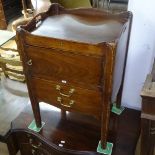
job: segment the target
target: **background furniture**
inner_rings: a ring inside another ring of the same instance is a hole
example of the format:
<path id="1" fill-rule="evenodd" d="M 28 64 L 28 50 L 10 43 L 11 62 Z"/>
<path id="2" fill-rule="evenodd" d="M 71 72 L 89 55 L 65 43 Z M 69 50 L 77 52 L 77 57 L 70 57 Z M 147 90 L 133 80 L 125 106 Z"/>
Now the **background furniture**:
<path id="1" fill-rule="evenodd" d="M 90 115 L 95 117 L 101 121 L 101 137 L 102 147 L 106 148 L 108 129 L 112 89 L 113 73 L 118 79 L 117 84 L 120 85 L 116 89 L 114 96 L 117 96 L 117 93 L 120 89 L 121 83 L 122 85 L 124 69 L 129 37 L 132 15 L 128 12 L 117 15 L 113 15 L 106 12 L 95 9 L 80 9 L 66 10 L 58 4 L 53 4 L 47 12 L 38 15 L 29 23 L 25 26 L 21 26 L 17 31 L 18 49 L 20 53 L 22 60 L 27 83 L 35 119 L 36 121 L 37 127 L 41 127 L 41 119 L 39 107 L 39 102 L 43 101 L 55 106 L 65 111 L 72 111 L 82 113 L 86 115 Z M 105 28 L 101 23 L 109 25 Z M 119 57 L 119 60 L 115 61 L 115 57 Z M 118 64 L 120 68 L 116 68 Z M 51 17 L 55 14 L 54 18 Z M 100 28 L 98 30 L 98 24 Z M 116 67 L 114 70 L 114 64 Z"/>
<path id="2" fill-rule="evenodd" d="M 67 8 L 75 8 L 84 7 L 88 8 L 92 7 L 90 1 L 91 0 L 73 0 L 75 1 L 71 0 L 66 0 L 68 1 L 64 0 L 51 0 L 52 3 L 58 3 L 64 7 Z"/>
<path id="3" fill-rule="evenodd" d="M 155 151 L 155 81 L 154 83 L 155 75 L 155 62 L 153 68 L 153 69 L 151 74 L 148 75 L 144 84 L 143 88 L 141 92 L 142 100 L 142 106 L 141 123 L 141 155 L 154 155 Z"/>
<path id="4" fill-rule="evenodd" d="M 0 40 L 0 66 L 5 76 L 10 78 L 11 79 L 21 81 L 25 81 L 25 78 L 23 74 L 23 69 L 22 64 L 20 60 L 19 54 L 17 50 L 15 39 L 15 33 L 4 30 L 0 30 L 0 35 L 1 33 Z"/>
<path id="5" fill-rule="evenodd" d="M 35 15 L 41 12 L 43 12 L 47 11 L 49 7 L 51 4 L 50 0 L 22 0 L 22 4 L 23 10 L 22 12 L 24 16 L 24 18 L 22 18 L 15 20 L 12 24 L 12 30 L 15 31 L 16 31 L 16 29 L 18 26 L 27 24 Z"/>
<path id="6" fill-rule="evenodd" d="M 21 1 L 17 0 L 0 0 L 0 29 L 6 29 L 7 27 L 8 22 L 15 17 L 21 15 L 22 5 L 21 6 Z"/>
<path id="7" fill-rule="evenodd" d="M 114 2 L 115 3 L 124 4 L 128 4 L 128 0 L 107 0 L 108 4 L 108 8 L 110 8 L 110 4 Z"/>
<path id="8" fill-rule="evenodd" d="M 36 0 L 38 1 L 32 0 L 22 0 L 23 11 L 22 12 L 24 16 L 24 18 L 21 18 L 16 20 L 12 23 L 12 27 L 13 31 L 16 31 L 16 28 L 20 25 L 24 25 L 28 23 L 32 18 L 33 17 L 37 14 L 41 12 L 43 12 L 47 11 L 49 7 L 51 4 L 52 3 L 58 3 L 62 5 L 63 7 L 68 8 L 72 8 L 85 7 L 90 8 L 91 6 L 91 4 L 89 0 L 74 0 L 74 3 L 73 0 L 66 0 L 68 1 L 64 0 Z"/>

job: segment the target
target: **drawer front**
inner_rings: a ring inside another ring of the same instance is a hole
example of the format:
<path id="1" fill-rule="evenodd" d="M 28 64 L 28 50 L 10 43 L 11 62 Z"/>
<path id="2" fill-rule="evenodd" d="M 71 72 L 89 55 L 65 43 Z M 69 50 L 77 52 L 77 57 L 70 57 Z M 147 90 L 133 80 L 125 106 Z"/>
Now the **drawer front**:
<path id="1" fill-rule="evenodd" d="M 51 154 L 48 150 L 41 148 L 43 147 L 38 148 L 37 149 L 35 145 L 34 147 L 29 144 L 22 143 L 21 145 L 20 143 L 20 151 L 22 155 L 52 155 L 53 154 L 51 151 Z"/>
<path id="2" fill-rule="evenodd" d="M 20 137 L 18 137 L 19 148 L 21 153 L 21 155 L 51 155 L 55 152 L 52 151 L 52 148 L 51 148 L 45 144 L 42 143 L 42 141 L 41 143 L 39 139 L 33 136 L 29 135 L 28 136 L 24 135 L 25 136 L 21 135 L 20 136 Z M 21 137 L 23 137 L 25 138 L 25 142 L 21 142 Z"/>
<path id="3" fill-rule="evenodd" d="M 52 155 L 52 150 L 51 152 L 52 148 L 50 151 L 50 147 L 41 140 L 36 136 L 32 135 L 28 133 L 21 132 L 21 133 L 16 134 L 16 136 L 19 146 L 20 151 L 22 155 Z"/>
<path id="4" fill-rule="evenodd" d="M 33 77 L 31 82 L 33 83 L 32 90 L 34 90 L 34 92 L 39 101 L 43 101 L 53 105 L 59 108 L 69 111 L 74 111 L 90 115 L 96 116 L 100 116 L 101 114 L 101 94 L 98 89 L 98 91 L 97 91 L 85 89 L 72 85 L 68 85 L 61 83 L 51 82 L 35 78 L 34 79 Z"/>
<path id="5" fill-rule="evenodd" d="M 27 48 L 26 46 L 27 59 L 26 66 L 28 66 L 29 72 L 29 76 L 30 74 L 33 76 L 45 79 L 50 80 L 61 82 L 63 80 L 67 81 L 69 83 L 75 83 L 80 85 L 92 87 L 96 88 L 100 83 L 101 79 L 101 75 L 102 69 L 101 70 L 102 62 L 102 58 L 100 57 L 85 56 L 81 55 L 73 54 L 69 52 L 59 51 L 52 49 L 39 48 L 35 47 L 28 46 Z M 32 64 L 27 65 L 30 60 Z"/>
<path id="6" fill-rule="evenodd" d="M 41 139 L 36 136 L 29 134 L 23 133 L 23 132 L 21 133 L 17 133 L 16 135 L 16 139 L 19 147 L 20 153 L 21 151 L 21 155 L 76 155 L 78 154 L 72 151 L 66 150 L 64 150 L 59 146 L 53 143 L 45 142 L 41 140 L 43 139 Z"/>

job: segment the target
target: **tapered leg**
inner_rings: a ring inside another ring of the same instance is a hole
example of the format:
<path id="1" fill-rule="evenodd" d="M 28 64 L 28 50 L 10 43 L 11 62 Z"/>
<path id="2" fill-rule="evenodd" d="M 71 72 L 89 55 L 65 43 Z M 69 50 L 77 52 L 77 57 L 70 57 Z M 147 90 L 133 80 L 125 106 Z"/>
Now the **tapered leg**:
<path id="1" fill-rule="evenodd" d="M 107 100 L 103 106 L 102 116 L 101 125 L 101 145 L 103 149 L 106 149 L 107 139 L 108 134 L 109 124 L 110 110 L 110 104 Z"/>
<path id="2" fill-rule="evenodd" d="M 33 112 L 36 124 L 37 127 L 40 128 L 42 124 L 41 123 L 41 119 L 40 110 L 39 103 L 35 97 L 31 98 L 30 98 Z"/>
<path id="3" fill-rule="evenodd" d="M 121 107 L 121 102 L 123 89 L 123 84 L 121 84 L 118 94 L 117 94 L 116 107 L 119 108 Z"/>

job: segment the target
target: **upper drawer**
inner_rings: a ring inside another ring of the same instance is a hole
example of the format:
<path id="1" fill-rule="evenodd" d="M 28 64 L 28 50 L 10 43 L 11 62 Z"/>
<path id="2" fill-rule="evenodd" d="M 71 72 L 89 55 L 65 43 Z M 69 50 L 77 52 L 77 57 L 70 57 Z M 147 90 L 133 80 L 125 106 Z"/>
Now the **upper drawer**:
<path id="1" fill-rule="evenodd" d="M 30 82 L 30 84 L 35 95 L 39 101 L 41 101 L 46 102 L 59 108 L 64 109 L 68 111 L 74 111 L 90 115 L 97 116 L 97 117 L 101 115 L 101 106 L 102 104 L 101 99 L 102 101 L 101 93 L 99 90 L 97 91 L 90 90 L 81 88 L 73 85 L 69 85 L 61 83 L 58 83 L 51 81 L 50 82 L 45 80 L 34 78 L 31 79 L 32 85 Z"/>
<path id="2" fill-rule="evenodd" d="M 28 75 L 31 75 L 32 77 L 36 77 L 48 80 L 52 80 L 55 81 L 60 82 L 64 81 L 69 84 L 72 83 L 88 87 L 95 88 L 95 89 L 100 85 L 101 79 L 103 62 L 101 57 L 85 56 L 79 54 L 75 54 L 65 51 L 61 51 L 53 49 L 41 48 L 31 46 L 27 46 L 24 52 L 25 52 L 27 56 L 26 60 L 24 60 L 27 67 L 28 66 L 29 71 Z M 32 64 L 27 63 L 28 61 L 32 62 Z"/>

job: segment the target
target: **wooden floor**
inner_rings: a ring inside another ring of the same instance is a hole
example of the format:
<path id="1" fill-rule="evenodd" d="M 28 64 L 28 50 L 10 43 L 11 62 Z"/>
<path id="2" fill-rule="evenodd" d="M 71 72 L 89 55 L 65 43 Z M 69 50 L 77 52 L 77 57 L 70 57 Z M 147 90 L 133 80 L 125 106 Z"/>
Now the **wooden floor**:
<path id="1" fill-rule="evenodd" d="M 118 118 L 118 128 L 116 128 L 116 132 L 111 132 L 109 139 L 111 139 L 114 143 L 114 147 L 112 155 L 135 155 L 135 151 L 137 143 L 139 137 L 140 129 L 140 112 L 135 110 L 130 109 L 126 109 L 122 114 L 120 118 Z"/>

